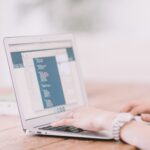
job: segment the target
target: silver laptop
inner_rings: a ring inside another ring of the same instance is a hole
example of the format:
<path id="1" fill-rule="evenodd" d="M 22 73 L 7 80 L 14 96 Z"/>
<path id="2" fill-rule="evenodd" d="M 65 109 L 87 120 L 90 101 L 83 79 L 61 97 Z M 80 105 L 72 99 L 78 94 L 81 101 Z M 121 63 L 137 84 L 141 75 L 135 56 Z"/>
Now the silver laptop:
<path id="1" fill-rule="evenodd" d="M 51 35 L 37 36 L 15 37 L 8 37 L 4 39 L 5 46 L 13 84 L 15 90 L 16 98 L 18 106 L 23 129 L 27 133 L 42 135 L 58 136 L 73 137 L 88 138 L 95 139 L 112 139 L 112 135 L 107 131 L 100 132 L 98 133 L 86 131 L 81 129 L 70 126 L 53 127 L 49 124 L 63 118 L 67 112 L 71 111 L 79 107 L 87 105 L 86 95 L 79 69 L 76 52 L 73 43 L 73 38 L 70 34 L 68 35 Z"/>

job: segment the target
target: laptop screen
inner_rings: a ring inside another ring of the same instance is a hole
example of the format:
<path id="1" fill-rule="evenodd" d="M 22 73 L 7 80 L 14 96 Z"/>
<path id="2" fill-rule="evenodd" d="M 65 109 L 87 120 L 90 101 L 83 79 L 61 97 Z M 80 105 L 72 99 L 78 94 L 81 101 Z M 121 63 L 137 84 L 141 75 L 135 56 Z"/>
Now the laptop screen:
<path id="1" fill-rule="evenodd" d="M 81 91 L 80 81 L 78 73 L 76 66 L 76 60 L 73 49 L 71 41 L 60 41 L 58 42 L 50 42 L 36 43 L 16 44 L 10 45 L 11 53 L 11 59 L 13 66 L 14 78 L 16 90 L 18 97 L 19 104 L 23 112 L 25 119 L 28 120 L 36 118 L 63 112 L 78 107 L 83 104 L 83 96 Z"/>

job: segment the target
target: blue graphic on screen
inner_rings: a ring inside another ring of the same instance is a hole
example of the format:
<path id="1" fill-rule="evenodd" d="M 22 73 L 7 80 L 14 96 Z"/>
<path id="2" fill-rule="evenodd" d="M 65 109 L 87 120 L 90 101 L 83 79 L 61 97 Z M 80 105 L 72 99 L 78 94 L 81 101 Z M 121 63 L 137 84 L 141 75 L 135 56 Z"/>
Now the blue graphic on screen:
<path id="1" fill-rule="evenodd" d="M 59 74 L 57 64 L 56 59 L 53 55 L 52 57 L 47 57 L 33 58 L 35 68 L 38 81 L 42 98 L 44 109 L 49 108 L 57 106 L 64 105 L 65 104 L 65 100 L 63 91 Z"/>
<path id="2" fill-rule="evenodd" d="M 69 60 L 70 61 L 74 61 L 75 59 L 74 53 L 72 47 L 66 49 Z"/>
<path id="3" fill-rule="evenodd" d="M 20 68 L 24 67 L 22 58 L 21 53 L 22 52 L 13 52 L 11 53 L 12 61 L 15 69 L 16 68 Z"/>

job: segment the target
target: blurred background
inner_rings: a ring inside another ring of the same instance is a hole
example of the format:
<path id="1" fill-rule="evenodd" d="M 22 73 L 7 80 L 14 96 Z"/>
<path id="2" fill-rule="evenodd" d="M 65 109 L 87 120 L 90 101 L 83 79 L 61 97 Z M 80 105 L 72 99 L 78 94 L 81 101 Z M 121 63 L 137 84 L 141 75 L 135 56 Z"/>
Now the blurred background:
<path id="1" fill-rule="evenodd" d="M 0 73 L 0 88 L 5 87 L 10 87 L 12 86 L 4 49 L 3 44 L 3 37 L 8 36 L 14 36 L 33 35 L 46 34 L 69 33 L 73 33 L 75 37 L 82 73 L 85 81 L 105 83 L 122 83 L 149 84 L 150 82 L 150 10 L 149 8 L 150 4 L 149 0 L 97 0 L 10 0 L 0 0 Z"/>

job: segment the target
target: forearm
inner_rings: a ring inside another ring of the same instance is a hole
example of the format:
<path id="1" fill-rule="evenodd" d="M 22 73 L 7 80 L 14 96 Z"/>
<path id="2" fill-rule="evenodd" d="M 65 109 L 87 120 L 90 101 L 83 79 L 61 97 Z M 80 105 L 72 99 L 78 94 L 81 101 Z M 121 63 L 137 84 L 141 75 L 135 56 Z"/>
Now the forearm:
<path id="1" fill-rule="evenodd" d="M 133 145 L 141 149 L 147 150 L 150 149 L 150 126 L 134 121 L 131 122 L 127 124 L 123 127 L 122 128 L 120 134 L 121 139 L 125 142 L 129 144 Z"/>
<path id="2" fill-rule="evenodd" d="M 53 126 L 60 126 L 69 125 L 74 126 L 78 128 L 81 128 L 85 130 L 93 131 L 108 130 L 112 130 L 112 126 L 115 118 L 117 117 L 118 113 L 116 112 L 106 111 L 94 108 L 86 107 L 85 108 L 81 108 L 74 112 L 73 111 L 70 118 L 70 114 L 68 114 L 68 119 L 67 116 L 63 119 L 58 121 L 51 124 Z M 150 126 L 134 121 L 132 121 L 127 124 L 125 124 L 122 128 L 121 126 L 120 136 L 123 141 L 129 144 L 134 145 L 139 148 L 142 149 L 146 150 L 150 149 Z"/>

